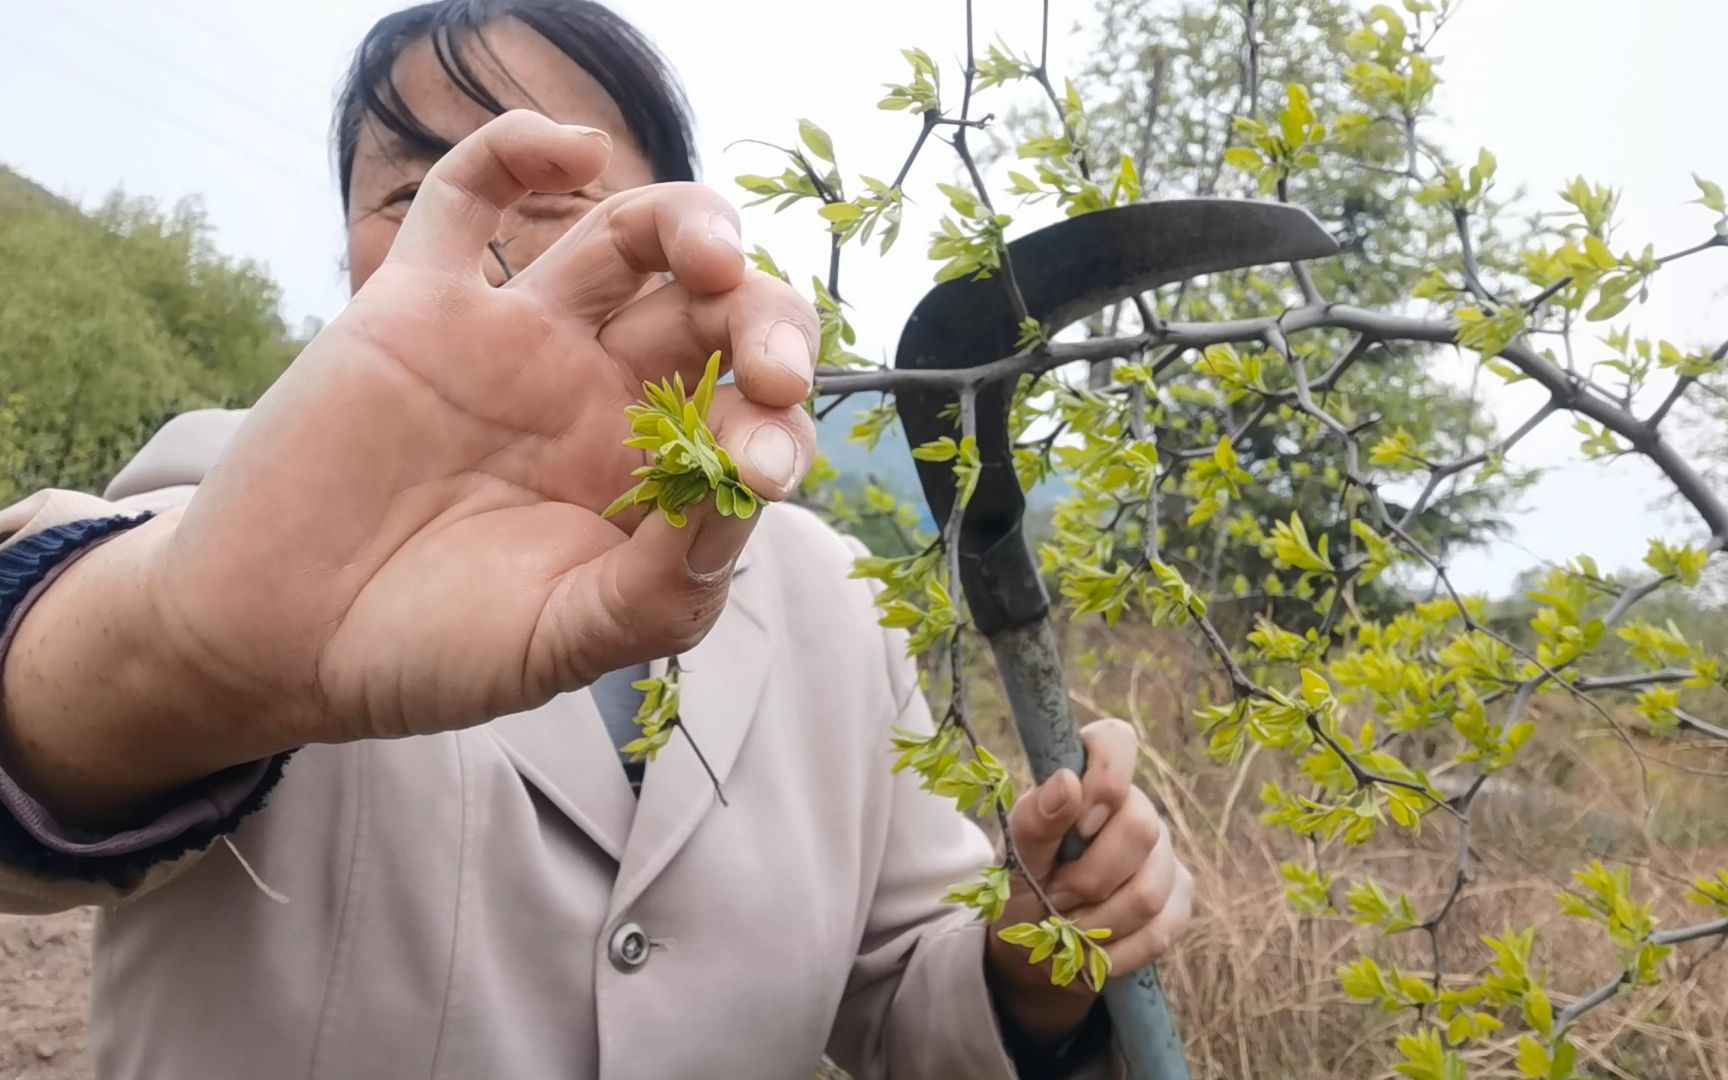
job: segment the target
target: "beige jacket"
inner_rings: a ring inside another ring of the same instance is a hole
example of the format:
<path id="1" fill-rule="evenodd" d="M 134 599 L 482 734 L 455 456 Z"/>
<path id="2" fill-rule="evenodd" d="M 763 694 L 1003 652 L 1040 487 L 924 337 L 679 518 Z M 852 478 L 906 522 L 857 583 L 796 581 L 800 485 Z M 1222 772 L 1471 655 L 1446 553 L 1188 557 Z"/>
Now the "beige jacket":
<path id="1" fill-rule="evenodd" d="M 986 838 L 951 807 L 889 771 L 889 728 L 930 723 L 900 638 L 877 627 L 867 585 L 847 578 L 852 549 L 809 513 L 776 506 L 761 521 L 716 629 L 688 656 L 683 715 L 722 780 L 731 806 L 721 807 L 686 741 L 676 738 L 651 766 L 638 804 L 586 692 L 461 733 L 302 749 L 267 804 L 231 837 L 237 853 L 286 904 L 270 899 L 223 843 L 162 868 L 128 894 L 0 869 L 0 908 L 18 911 L 103 903 L 94 965 L 93 1050 L 103 1080 L 261 1080 L 807 1078 L 825 1049 L 857 1076 L 936 1079 L 1013 1076 L 984 986 L 982 926 L 938 898 L 992 857 Z M 106 499 L 47 492 L 0 512 L 0 544 L 64 521 L 187 500 L 243 414 L 205 411 L 173 420 L 113 483 Z M 650 945 L 638 967 L 629 931 L 638 926 Z"/>

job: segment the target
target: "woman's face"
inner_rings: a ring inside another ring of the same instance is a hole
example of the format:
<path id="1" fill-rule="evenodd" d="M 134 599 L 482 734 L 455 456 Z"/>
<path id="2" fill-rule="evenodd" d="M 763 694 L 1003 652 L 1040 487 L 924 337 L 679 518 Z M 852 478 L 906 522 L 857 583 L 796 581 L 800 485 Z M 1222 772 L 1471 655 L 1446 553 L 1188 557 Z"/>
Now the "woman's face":
<path id="1" fill-rule="evenodd" d="M 652 168 L 627 130 L 616 105 L 593 78 L 525 24 L 507 19 L 485 29 L 486 47 L 468 41 L 466 55 L 490 91 L 505 107 L 534 109 L 558 121 L 601 129 L 611 137 L 614 149 L 608 167 L 596 183 L 570 194 L 530 194 L 505 216 L 495 241 L 513 273 L 534 260 L 600 200 L 615 192 L 653 182 Z M 407 145 L 368 115 L 358 134 L 351 174 L 348 238 L 350 288 L 357 291 L 385 258 L 422 178 L 434 161 L 425 151 Z M 493 117 L 448 80 L 427 38 L 406 46 L 393 69 L 394 81 L 407 108 L 429 129 L 453 144 Z M 503 270 L 493 258 L 485 270 L 496 283 L 503 280 Z"/>

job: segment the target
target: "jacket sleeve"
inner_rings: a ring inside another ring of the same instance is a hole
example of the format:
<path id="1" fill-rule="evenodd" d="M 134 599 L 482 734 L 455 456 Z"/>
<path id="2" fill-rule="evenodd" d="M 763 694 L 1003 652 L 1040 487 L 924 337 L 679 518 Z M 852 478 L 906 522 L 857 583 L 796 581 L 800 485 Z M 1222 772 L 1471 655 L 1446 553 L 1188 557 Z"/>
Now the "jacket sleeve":
<path id="1" fill-rule="evenodd" d="M 0 912 L 23 914 L 45 913 L 85 905 L 110 906 L 152 890 L 189 868 L 203 852 L 189 849 L 123 874 L 70 876 L 44 868 L 43 860 L 13 857 L 0 862 Z M 84 493 L 52 489 L 40 491 L 0 511 L 0 551 L 30 536 L 71 522 L 146 511 L 159 512 L 185 504 L 194 488 L 177 486 L 139 493 L 123 499 L 109 500 Z M 11 824 L 32 833 L 66 833 L 42 816 L 25 824 L 14 810 L 0 809 L 12 819 Z M 73 847 L 128 847 L 123 838 L 72 837 Z M 163 817 L 185 817 L 186 807 L 174 806 Z M 29 798 L 14 789 L 8 803 Z M 148 841 L 152 829 L 137 830 Z"/>

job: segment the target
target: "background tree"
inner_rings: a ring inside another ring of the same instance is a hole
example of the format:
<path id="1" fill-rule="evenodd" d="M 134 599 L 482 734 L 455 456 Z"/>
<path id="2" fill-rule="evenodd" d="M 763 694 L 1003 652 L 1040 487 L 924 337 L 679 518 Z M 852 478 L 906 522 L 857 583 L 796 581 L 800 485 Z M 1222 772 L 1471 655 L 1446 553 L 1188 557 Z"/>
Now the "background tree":
<path id="1" fill-rule="evenodd" d="M 164 420 L 188 408 L 249 405 L 289 362 L 300 345 L 288 336 L 278 314 L 279 290 L 259 266 L 229 259 L 215 251 L 202 211 L 190 202 L 165 212 L 151 203 L 114 196 L 88 216 L 13 173 L 0 172 L 0 373 L 0 503 L 35 488 L 54 486 L 98 491 Z"/>

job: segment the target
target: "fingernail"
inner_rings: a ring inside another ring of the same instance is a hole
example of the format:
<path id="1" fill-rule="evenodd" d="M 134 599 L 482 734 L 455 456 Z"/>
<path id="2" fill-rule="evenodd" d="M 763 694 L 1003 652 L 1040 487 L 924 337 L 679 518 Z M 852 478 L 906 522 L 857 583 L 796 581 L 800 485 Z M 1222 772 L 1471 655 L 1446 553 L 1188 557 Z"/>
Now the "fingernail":
<path id="1" fill-rule="evenodd" d="M 1046 817 L 1058 815 L 1068 805 L 1070 798 L 1069 785 L 1057 782 L 1054 775 L 1043 787 L 1038 796 L 1038 807 Z"/>
<path id="2" fill-rule="evenodd" d="M 1103 826 L 1109 814 L 1109 808 L 1100 804 L 1089 809 L 1082 818 L 1078 825 L 1079 835 L 1084 839 L 1091 839 Z"/>
<path id="3" fill-rule="evenodd" d="M 686 563 L 692 574 L 698 577 L 709 577 L 727 569 L 739 554 L 744 538 L 750 534 L 752 522 L 714 513 L 704 520 L 686 555 Z"/>
<path id="4" fill-rule="evenodd" d="M 794 322 L 782 319 L 771 326 L 765 338 L 764 353 L 768 360 L 786 369 L 807 385 L 814 374 L 811 353 L 807 338 Z"/>
<path id="5" fill-rule="evenodd" d="M 593 139 L 597 138 L 602 141 L 610 148 L 611 142 L 610 136 L 605 131 L 580 125 L 565 125 L 586 139 Z"/>
<path id="6" fill-rule="evenodd" d="M 726 214 L 713 214 L 710 219 L 710 234 L 711 238 L 721 241 L 742 255 L 742 241 L 737 225 Z"/>
<path id="7" fill-rule="evenodd" d="M 777 423 L 764 423 L 748 437 L 743 452 L 755 469 L 783 491 L 791 487 L 796 478 L 798 469 L 798 447 L 791 434 Z"/>

